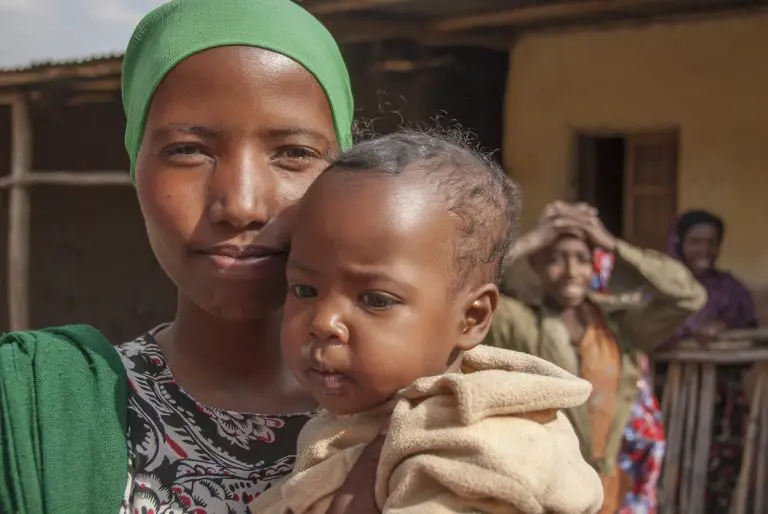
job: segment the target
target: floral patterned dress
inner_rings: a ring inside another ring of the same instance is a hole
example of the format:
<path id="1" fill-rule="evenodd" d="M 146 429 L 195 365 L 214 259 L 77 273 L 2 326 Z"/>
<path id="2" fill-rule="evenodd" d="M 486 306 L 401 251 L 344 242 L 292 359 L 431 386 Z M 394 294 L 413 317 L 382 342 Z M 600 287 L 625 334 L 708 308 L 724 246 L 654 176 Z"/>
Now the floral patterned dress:
<path id="1" fill-rule="evenodd" d="M 638 383 L 638 397 L 632 408 L 631 418 L 624 431 L 624 438 L 619 459 L 619 467 L 631 478 L 632 490 L 627 494 L 618 514 L 655 514 L 657 510 L 657 492 L 666 446 L 666 441 L 661 409 L 649 383 L 647 358 L 641 357 L 641 368 L 644 373 Z"/>
<path id="2" fill-rule="evenodd" d="M 270 486 L 272 482 L 290 472 L 294 464 L 298 434 L 313 413 L 276 416 L 225 411 L 201 404 L 185 392 L 176 382 L 152 334 L 147 334 L 131 342 L 117 346 L 129 377 L 128 439 L 130 468 L 130 481 L 123 510 L 128 514 L 247 514 L 247 503 Z"/>

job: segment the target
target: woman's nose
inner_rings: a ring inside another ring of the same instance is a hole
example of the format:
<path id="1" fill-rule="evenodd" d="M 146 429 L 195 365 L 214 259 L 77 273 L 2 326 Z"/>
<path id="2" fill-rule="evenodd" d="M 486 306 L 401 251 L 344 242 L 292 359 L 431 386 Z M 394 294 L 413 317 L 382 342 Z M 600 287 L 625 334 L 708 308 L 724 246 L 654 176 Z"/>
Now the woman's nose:
<path id="1" fill-rule="evenodd" d="M 259 162 L 258 157 L 243 149 L 230 158 L 220 160 L 209 182 L 209 217 L 212 223 L 229 225 L 241 231 L 250 227 L 260 228 L 268 222 L 274 214 L 280 210 L 275 177 L 268 164 Z"/>
<path id="2" fill-rule="evenodd" d="M 574 259 L 566 259 L 564 267 L 564 277 L 570 278 L 574 277 L 577 265 Z"/>

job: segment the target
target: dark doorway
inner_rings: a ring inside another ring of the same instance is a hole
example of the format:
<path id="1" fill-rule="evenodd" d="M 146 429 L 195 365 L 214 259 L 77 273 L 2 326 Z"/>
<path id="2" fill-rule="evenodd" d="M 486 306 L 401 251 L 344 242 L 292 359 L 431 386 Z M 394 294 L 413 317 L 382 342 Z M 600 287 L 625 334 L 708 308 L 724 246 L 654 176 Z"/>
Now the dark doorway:
<path id="1" fill-rule="evenodd" d="M 664 250 L 668 228 L 677 211 L 677 163 L 679 143 L 679 130 L 664 130 L 627 134 L 597 134 L 583 133 L 577 134 L 577 161 L 578 199 L 594 206 L 599 210 L 604 224 L 616 236 L 643 247 Z"/>
<path id="2" fill-rule="evenodd" d="M 580 171 L 579 200 L 589 203 L 597 208 L 606 227 L 613 234 L 619 237 L 624 237 L 624 172 L 625 146 L 623 137 L 601 137 L 579 136 Z"/>

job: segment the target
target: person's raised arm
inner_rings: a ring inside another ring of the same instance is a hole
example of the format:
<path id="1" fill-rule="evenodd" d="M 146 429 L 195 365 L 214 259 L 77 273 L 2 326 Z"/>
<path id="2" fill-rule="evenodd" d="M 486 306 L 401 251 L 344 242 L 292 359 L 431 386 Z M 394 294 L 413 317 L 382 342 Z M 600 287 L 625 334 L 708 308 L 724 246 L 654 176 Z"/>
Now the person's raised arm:
<path id="1" fill-rule="evenodd" d="M 579 218 L 582 229 L 593 246 L 598 246 L 615 253 L 616 259 L 610 283 L 611 291 L 617 293 L 643 291 L 646 300 L 642 305 L 628 310 L 624 320 L 631 344 L 641 350 L 646 351 L 652 350 L 673 335 L 686 319 L 703 307 L 706 301 L 706 292 L 689 270 L 679 261 L 654 250 L 641 249 L 615 237 L 605 228 L 596 213 L 585 214 Z"/>

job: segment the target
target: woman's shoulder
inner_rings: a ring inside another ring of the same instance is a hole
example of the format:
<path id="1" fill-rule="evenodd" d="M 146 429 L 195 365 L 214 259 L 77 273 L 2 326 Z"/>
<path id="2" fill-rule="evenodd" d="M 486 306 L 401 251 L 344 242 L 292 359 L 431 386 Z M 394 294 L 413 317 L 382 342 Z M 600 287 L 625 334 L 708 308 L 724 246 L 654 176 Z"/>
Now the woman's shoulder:
<path id="1" fill-rule="evenodd" d="M 0 379 L 7 387 L 13 387 L 18 395 L 38 395 L 44 390 L 52 391 L 58 389 L 63 393 L 76 395 L 87 390 L 98 395 L 111 395 L 127 399 L 126 372 L 121 359 L 115 348 L 99 330 L 89 325 L 67 325 L 36 330 L 10 332 L 0 336 Z"/>
<path id="2" fill-rule="evenodd" d="M 508 322 L 533 321 L 537 316 L 538 304 L 533 301 L 526 301 L 513 297 L 501 294 L 499 299 L 499 303 L 493 320 L 501 322 Z"/>
<path id="3" fill-rule="evenodd" d="M 489 332 L 484 342 L 488 345 L 520 351 L 530 352 L 537 338 L 536 334 L 538 325 L 539 315 L 536 309 L 516 299 L 502 295 L 499 300 L 496 312 L 494 314 Z"/>
<path id="4" fill-rule="evenodd" d="M 125 476 L 128 465 L 125 441 L 128 391 L 125 370 L 116 351 L 100 331 L 87 325 L 73 325 L 45 329 L 6 333 L 0 337 L 0 416 L 10 422 L 0 427 L 0 438 L 19 460 L 10 478 L 4 475 L 3 480 L 17 481 L 34 491 L 35 485 L 24 479 L 39 469 L 41 457 L 46 463 L 45 491 L 60 491 L 51 496 L 51 512 L 74 506 L 77 511 L 105 512 L 105 505 L 116 510 L 125 488 Z M 100 483 L 99 493 L 71 487 L 71 476 L 82 478 L 82 483 Z M 36 498 L 41 492 L 33 491 Z M 5 499 L 0 494 L 0 504 Z"/>
<path id="5" fill-rule="evenodd" d="M 749 290 L 745 284 L 738 278 L 730 272 L 722 270 L 717 270 L 715 275 L 717 284 L 722 288 L 726 288 L 733 292 L 740 294 L 749 294 Z"/>
<path id="6" fill-rule="evenodd" d="M 17 367 L 27 363 L 31 365 L 54 364 L 63 372 L 74 367 L 104 365 L 118 373 L 121 367 L 119 356 L 107 338 L 96 328 L 88 325 L 68 325 L 37 330 L 10 332 L 0 336 L 0 360 L 12 359 Z"/>

